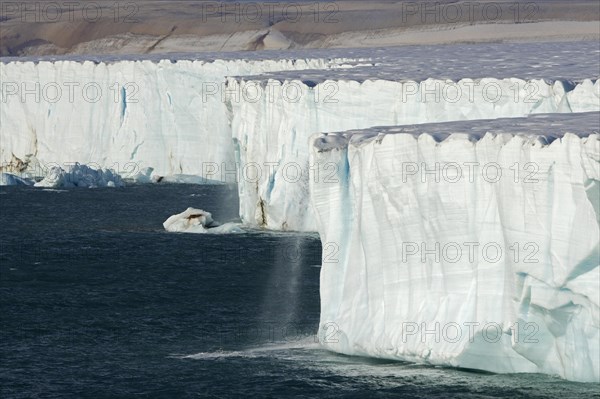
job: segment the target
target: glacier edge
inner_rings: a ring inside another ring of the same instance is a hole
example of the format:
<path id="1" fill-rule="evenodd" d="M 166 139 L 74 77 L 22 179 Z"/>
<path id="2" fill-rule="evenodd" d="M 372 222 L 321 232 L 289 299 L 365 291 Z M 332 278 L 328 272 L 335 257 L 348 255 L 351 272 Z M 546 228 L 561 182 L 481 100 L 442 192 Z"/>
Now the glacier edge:
<path id="1" fill-rule="evenodd" d="M 429 135 L 442 125 L 414 126 L 408 134 L 399 128 L 372 128 L 361 131 L 314 135 L 310 161 L 323 165 L 332 162 L 339 166 L 337 182 L 311 181 L 311 197 L 323 246 L 320 341 L 327 348 L 336 352 L 501 372 L 535 372 L 557 375 L 572 381 L 600 382 L 600 272 L 598 256 L 599 226 L 595 206 L 586 191 L 585 181 L 597 181 L 600 151 L 597 113 L 574 115 L 556 115 L 513 119 L 512 133 L 507 133 L 507 120 L 450 123 L 442 142 Z M 532 162 L 539 166 L 532 182 L 510 176 L 491 182 L 478 174 L 473 180 L 456 180 L 452 174 L 433 182 L 435 165 L 469 161 L 484 165 L 498 164 L 507 173 L 514 164 Z M 548 143 L 540 139 L 548 123 L 557 123 L 558 134 Z M 474 123 L 482 124 L 476 139 L 455 131 L 470 131 Z M 412 167 L 423 162 L 430 174 L 413 173 Z M 501 249 L 501 255 L 483 251 L 484 247 Z"/>

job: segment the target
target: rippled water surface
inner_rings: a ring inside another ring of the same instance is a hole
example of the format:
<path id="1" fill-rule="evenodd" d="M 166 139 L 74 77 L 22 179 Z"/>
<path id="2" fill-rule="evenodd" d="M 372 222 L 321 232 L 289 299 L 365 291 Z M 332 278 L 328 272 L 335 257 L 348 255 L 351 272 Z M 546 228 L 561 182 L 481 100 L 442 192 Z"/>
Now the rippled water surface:
<path id="1" fill-rule="evenodd" d="M 237 235 L 199 235 L 164 233 L 162 221 L 192 205 L 212 212 L 216 221 L 236 221 L 238 196 L 232 186 L 150 185 L 113 189 L 44 190 L 27 187 L 0 187 L 0 398 L 131 397 L 306 397 L 507 398 L 600 398 L 599 385 L 574 383 L 543 375 L 500 375 L 336 355 L 320 348 L 314 337 L 319 317 L 319 269 L 321 245 L 316 234 L 251 232 Z"/>

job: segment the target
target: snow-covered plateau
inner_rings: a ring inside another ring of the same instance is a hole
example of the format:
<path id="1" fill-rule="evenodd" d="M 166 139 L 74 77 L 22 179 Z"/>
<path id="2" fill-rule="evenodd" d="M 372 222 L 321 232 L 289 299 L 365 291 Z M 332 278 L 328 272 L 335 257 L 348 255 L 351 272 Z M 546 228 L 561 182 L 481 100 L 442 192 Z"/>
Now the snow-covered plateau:
<path id="1" fill-rule="evenodd" d="M 320 167 L 310 170 L 311 198 L 322 243 L 320 340 L 325 347 L 344 354 L 406 360 L 498 372 L 533 372 L 550 374 L 577 381 L 600 381 L 600 288 L 599 247 L 600 113 L 538 115 L 522 118 L 374 128 L 312 136 L 311 162 Z"/>

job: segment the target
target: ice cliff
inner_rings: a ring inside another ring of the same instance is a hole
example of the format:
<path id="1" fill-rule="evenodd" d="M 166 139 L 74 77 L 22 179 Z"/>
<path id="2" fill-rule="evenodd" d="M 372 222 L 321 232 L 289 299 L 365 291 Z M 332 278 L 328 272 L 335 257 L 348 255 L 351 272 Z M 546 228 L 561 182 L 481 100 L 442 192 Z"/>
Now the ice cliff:
<path id="1" fill-rule="evenodd" d="M 580 381 L 600 381 L 600 288 L 599 247 L 600 113 L 540 115 L 523 118 L 377 128 L 314 136 L 312 140 L 310 185 L 317 225 L 323 245 L 320 338 L 323 345 L 336 352 L 501 372 L 540 372 Z"/>
<path id="2" fill-rule="evenodd" d="M 257 89 L 259 101 L 244 100 L 232 102 L 232 122 L 233 136 L 237 144 L 238 163 L 245 172 L 239 186 L 242 219 L 247 223 L 274 229 L 315 231 L 314 216 L 308 204 L 308 174 L 313 165 L 309 164 L 307 142 L 309 136 L 316 132 L 335 131 L 381 125 L 394 125 L 507 117 L 520 117 L 535 113 L 568 113 L 600 110 L 600 81 L 585 80 L 577 84 L 566 81 L 524 80 L 515 78 L 497 79 L 493 78 L 452 80 L 428 79 L 423 81 L 355 80 L 346 78 L 338 81 L 328 80 L 315 84 L 299 80 L 230 80 L 228 84 L 243 93 L 247 85 Z"/>
<path id="3" fill-rule="evenodd" d="M 598 114 L 600 103 L 597 42 L 575 43 L 493 44 L 292 52 L 249 53 L 164 59 L 3 59 L 0 63 L 0 172 L 20 174 L 28 181 L 54 171 L 66 178 L 70 165 L 84 164 L 97 171 L 114 170 L 114 175 L 98 175 L 107 184 L 126 179 L 139 182 L 238 182 L 242 222 L 271 229 L 319 231 L 323 244 L 320 341 L 329 349 L 342 353 L 409 360 L 502 372 L 542 372 L 582 381 L 599 381 L 599 182 Z M 235 223 L 207 229 L 204 211 L 190 209 L 165 221 L 167 231 L 219 233 L 239 231 Z M 2 174 L 2 183 L 18 183 L 12 174 Z M 383 125 L 401 125 L 405 127 L 370 128 Z M 443 124 L 405 125 L 447 121 Z"/>
<path id="4" fill-rule="evenodd" d="M 344 64 L 345 60 L 323 58 L 235 59 L 177 59 L 102 60 L 94 61 L 76 59 L 32 60 L 7 59 L 0 63 L 1 108 L 0 113 L 0 163 L 4 166 L 34 157 L 42 164 L 64 165 L 68 163 L 77 162 L 97 168 L 111 168 L 129 178 L 148 166 L 154 168 L 154 173 L 161 176 L 179 174 L 202 176 L 207 165 L 233 164 L 233 154 L 224 89 L 225 75 L 257 74 L 275 70 L 310 68 L 323 69 Z"/>
<path id="5" fill-rule="evenodd" d="M 314 216 L 308 204 L 308 139 L 311 134 L 380 125 L 523 116 L 531 113 L 592 111 L 600 109 L 596 42 L 573 43 L 491 44 L 331 50 L 185 55 L 156 56 L 86 59 L 67 57 L 32 59 L 3 58 L 0 64 L 0 163 L 4 172 L 17 173 L 29 162 L 45 169 L 27 173 L 42 178 L 50 167 L 80 162 L 96 169 L 109 168 L 127 179 L 196 182 L 239 181 L 240 214 L 245 224 L 260 225 L 270 229 L 315 230 Z M 152 177 L 143 174 L 153 167 Z"/>
<path id="6" fill-rule="evenodd" d="M 242 171 L 239 185 L 241 216 L 244 222 L 272 229 L 315 230 L 314 216 L 308 204 L 308 172 L 315 166 L 308 163 L 307 141 L 310 135 L 318 132 L 337 131 L 381 125 L 394 125 L 523 116 L 536 113 L 600 111 L 600 86 L 597 62 L 599 54 L 597 42 L 579 42 L 566 46 L 562 43 L 541 43 L 400 47 L 369 50 L 370 62 L 360 63 L 349 69 L 312 70 L 267 72 L 259 76 L 232 77 L 227 81 L 231 92 L 243 94 L 227 98 L 232 112 L 232 132 L 236 145 L 237 163 Z M 365 58 L 363 53 L 354 52 L 354 56 Z"/>

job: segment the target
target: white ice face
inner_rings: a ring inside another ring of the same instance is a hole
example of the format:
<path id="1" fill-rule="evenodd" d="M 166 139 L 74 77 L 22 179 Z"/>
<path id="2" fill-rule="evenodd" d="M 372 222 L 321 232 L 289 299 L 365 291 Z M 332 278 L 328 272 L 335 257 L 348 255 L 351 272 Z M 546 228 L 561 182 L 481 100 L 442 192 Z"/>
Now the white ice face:
<path id="1" fill-rule="evenodd" d="M 0 64 L 1 99 L 0 116 L 0 164 L 5 165 L 16 159 L 24 161 L 33 156 L 45 166 L 53 165 L 64 168 L 75 161 L 96 168 L 112 168 L 127 178 L 137 177 L 144 168 L 152 167 L 155 175 L 164 176 L 179 174 L 200 176 L 213 165 L 232 164 L 234 159 L 231 132 L 225 100 L 225 75 L 257 74 L 272 70 L 312 68 L 323 69 L 346 61 L 342 60 L 312 59 L 249 60 L 234 59 L 230 60 L 181 60 L 173 62 L 169 60 L 114 61 L 106 62 L 74 61 L 13 61 Z"/>
<path id="2" fill-rule="evenodd" d="M 500 372 L 540 372 L 580 381 L 600 381 L 600 291 L 598 182 L 600 178 L 600 113 L 540 115 L 522 119 L 505 119 L 390 128 L 375 128 L 313 137 L 311 159 L 316 165 L 335 165 L 335 179 L 316 178 L 323 168 L 311 171 L 311 197 L 323 246 L 320 337 L 323 345 L 334 351 L 348 354 L 408 360 Z"/>
<path id="3" fill-rule="evenodd" d="M 565 46 L 558 43 L 544 43 L 513 45 L 504 44 L 386 48 L 370 50 L 371 59 L 351 64 L 348 68 L 271 72 L 260 75 L 228 79 L 228 89 L 242 96 L 228 98 L 236 150 L 240 200 L 240 215 L 245 223 L 273 229 L 315 231 L 314 214 L 308 204 L 308 173 L 315 166 L 308 163 L 307 140 L 314 133 L 381 126 L 525 116 L 531 114 L 600 111 L 600 83 L 597 79 L 597 43 L 582 42 Z"/>
<path id="4" fill-rule="evenodd" d="M 563 81 L 547 82 L 543 79 L 463 79 L 457 82 L 434 79 L 401 82 L 384 80 L 366 81 L 327 81 L 312 87 L 297 79 L 287 82 L 231 80 L 230 87 L 241 87 L 262 85 L 261 101 L 240 101 L 231 103 L 233 136 L 237 143 L 238 164 L 242 167 L 239 180 L 240 212 L 243 222 L 272 229 L 315 231 L 314 214 L 308 205 L 309 191 L 308 173 L 314 166 L 309 161 L 307 143 L 310 136 L 315 133 L 381 126 L 525 116 L 540 113 L 568 113 L 600 110 L 600 81 L 585 80 L 575 86 Z M 294 87 L 301 95 L 294 101 L 286 100 L 286 92 L 294 93 Z M 332 172 L 324 170 L 325 177 Z"/>
<path id="5" fill-rule="evenodd" d="M 15 160 L 39 159 L 40 165 L 65 167 L 76 161 L 96 169 L 111 168 L 126 179 L 148 182 L 147 167 L 166 181 L 205 182 L 216 181 L 239 182 L 240 214 L 245 223 L 274 229 L 315 231 L 316 227 L 308 196 L 308 137 L 316 132 L 363 128 L 371 126 L 518 116 L 548 112 L 575 112 L 599 110 L 600 85 L 597 79 L 597 42 L 571 43 L 495 44 L 328 50 L 323 51 L 214 54 L 196 59 L 163 60 L 153 55 L 143 59 L 115 59 L 7 60 L 0 63 L 1 100 L 0 115 L 0 164 L 7 164 Z"/>

